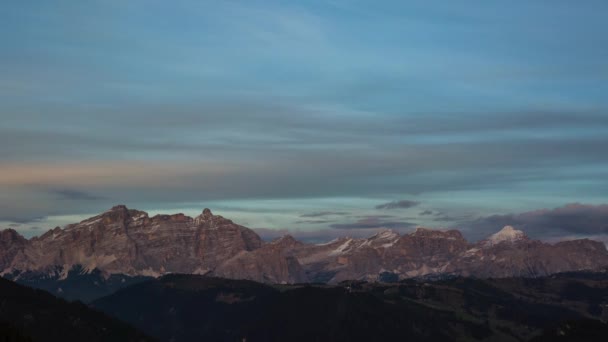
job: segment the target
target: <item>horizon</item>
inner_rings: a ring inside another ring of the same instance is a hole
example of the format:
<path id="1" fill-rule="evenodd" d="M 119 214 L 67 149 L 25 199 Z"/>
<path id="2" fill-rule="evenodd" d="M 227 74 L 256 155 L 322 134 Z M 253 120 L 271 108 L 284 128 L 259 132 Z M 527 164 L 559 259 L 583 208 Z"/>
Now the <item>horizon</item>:
<path id="1" fill-rule="evenodd" d="M 491 237 L 507 229 L 519 231 L 527 238 L 551 244 L 557 243 L 563 241 L 569 241 L 583 239 L 593 240 L 603 242 L 608 250 L 608 240 L 602 239 L 602 236 L 587 236 L 583 237 L 575 236 L 563 236 L 556 238 L 531 238 L 526 231 L 506 223 L 506 225 L 500 227 L 496 227 L 496 231 L 488 231 L 486 236 L 469 238 L 462 229 L 455 227 L 439 227 L 417 226 L 405 228 L 389 228 L 385 227 L 361 230 L 349 230 L 332 235 L 322 234 L 314 231 L 310 231 L 279 229 L 255 228 L 248 227 L 261 237 L 263 241 L 270 242 L 278 240 L 286 236 L 290 236 L 301 242 L 313 244 L 324 244 L 342 239 L 367 239 L 388 232 L 394 233 L 400 236 L 415 234 L 419 229 L 435 231 L 459 231 L 467 242 L 475 244 L 491 239 Z M 36 234 L 23 236 L 28 239 L 39 236 L 56 228 L 66 229 L 70 226 L 82 223 L 123 206 L 127 210 L 143 211 L 150 219 L 160 216 L 184 215 L 192 219 L 204 214 L 207 209 L 214 215 L 218 215 L 230 220 L 231 218 L 214 212 L 209 208 L 203 208 L 196 214 L 190 214 L 182 212 L 172 212 L 172 213 L 156 211 L 147 211 L 129 207 L 123 204 L 117 204 L 110 208 L 97 214 L 82 215 L 82 217 L 77 219 L 77 216 L 71 217 L 77 220 L 66 225 L 53 227 L 46 230 L 41 230 Z M 241 225 L 239 222 L 232 220 L 236 225 Z M 569 206 L 575 206 L 581 204 L 574 203 Z M 7 229 L 12 229 L 18 232 L 13 226 Z"/>
<path id="2" fill-rule="evenodd" d="M 11 228 L 28 237 L 93 216 L 119 202 L 150 213 L 177 212 L 193 215 L 206 207 L 240 224 L 271 236 L 284 233 L 320 241 L 343 235 L 368 236 L 387 228 L 404 234 L 419 226 L 460 230 L 467 239 L 476 241 L 509 224 L 544 242 L 584 237 L 608 243 L 608 76 L 607 1 L 592 1 L 573 6 L 569 1 L 515 1 L 503 5 L 471 0 L 456 4 L 390 1 L 372 5 L 362 2 L 198 2 L 93 1 L 83 5 L 67 1 L 7 3 L 0 14 L 2 42 L 0 96 L 0 229 Z"/>

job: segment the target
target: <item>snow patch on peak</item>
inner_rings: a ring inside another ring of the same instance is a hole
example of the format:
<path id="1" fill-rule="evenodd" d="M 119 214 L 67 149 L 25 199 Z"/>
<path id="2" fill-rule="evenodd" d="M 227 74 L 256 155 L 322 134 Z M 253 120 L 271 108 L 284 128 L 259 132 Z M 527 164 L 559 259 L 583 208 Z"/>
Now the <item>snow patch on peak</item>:
<path id="1" fill-rule="evenodd" d="M 328 254 L 331 255 L 336 255 L 344 253 L 350 246 L 353 241 L 353 239 L 352 238 L 348 238 L 344 243 L 339 246 L 333 251 L 330 253 Z"/>
<path id="2" fill-rule="evenodd" d="M 340 238 L 335 238 L 327 242 L 321 243 L 314 244 L 317 246 L 324 246 L 333 244 L 341 240 Z"/>
<path id="3" fill-rule="evenodd" d="M 394 239 L 399 237 L 399 234 L 396 232 L 392 230 L 388 229 L 378 233 L 371 237 L 370 239 Z"/>
<path id="4" fill-rule="evenodd" d="M 392 230 L 388 229 L 375 234 L 369 238 L 365 240 L 361 247 L 366 246 L 370 246 L 374 247 L 379 245 L 380 247 L 387 248 L 391 247 L 397 242 L 400 237 L 398 233 Z"/>
<path id="5" fill-rule="evenodd" d="M 518 230 L 511 226 L 506 226 L 498 232 L 490 236 L 486 241 L 485 245 L 495 245 L 502 242 L 514 242 L 524 240 L 528 238 L 522 230 Z"/>

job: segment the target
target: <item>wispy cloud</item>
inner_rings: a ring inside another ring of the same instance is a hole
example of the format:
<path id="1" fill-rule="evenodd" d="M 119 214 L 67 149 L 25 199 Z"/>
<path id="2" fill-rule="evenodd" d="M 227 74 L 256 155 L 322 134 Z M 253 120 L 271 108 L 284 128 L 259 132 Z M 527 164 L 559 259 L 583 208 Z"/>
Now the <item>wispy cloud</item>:
<path id="1" fill-rule="evenodd" d="M 378 209 L 405 209 L 414 207 L 420 204 L 420 202 L 408 200 L 401 200 L 399 201 L 395 201 L 382 204 L 376 206 L 375 208 Z"/>
<path id="2" fill-rule="evenodd" d="M 61 199 L 74 200 L 85 200 L 90 201 L 104 199 L 106 198 L 92 194 L 82 191 L 71 189 L 53 189 L 48 192 L 56 196 Z"/>
<path id="3" fill-rule="evenodd" d="M 293 222 L 295 223 L 293 224 L 325 224 L 333 222 L 336 222 L 332 220 L 298 220 Z"/>
<path id="4" fill-rule="evenodd" d="M 29 224 L 43 221 L 47 218 L 43 216 L 37 216 L 25 215 L 19 216 L 3 215 L 1 216 L 0 217 L 0 221 L 12 222 L 11 223 L 13 224 L 9 224 L 9 226 L 14 227 L 18 227 L 24 224 Z"/>
<path id="5" fill-rule="evenodd" d="M 137 16 L 142 10 L 142 2 L 91 1 L 87 6 L 19 1 L 6 6 L 0 18 L 7 26 L 0 34 L 6 52 L 1 62 L 0 101 L 0 216 L 23 220 L 44 216 L 97 212 L 118 201 L 151 208 L 170 208 L 193 202 L 278 199 L 295 202 L 305 198 L 335 198 L 388 199 L 411 196 L 427 203 L 423 196 L 436 195 L 454 199 L 466 192 L 463 202 L 483 215 L 515 209 L 515 202 L 534 199 L 535 206 L 556 206 L 556 198 L 602 202 L 608 192 L 606 149 L 608 145 L 607 80 L 605 33 L 608 2 L 595 2 L 593 6 L 541 6 L 524 1 L 515 5 L 450 5 L 449 10 L 404 1 L 371 6 L 361 3 L 214 2 L 185 1 L 178 6 L 165 1 L 146 5 L 146 17 Z M 337 210 L 352 212 L 371 210 L 376 202 L 366 202 L 364 206 L 300 208 L 290 216 L 310 210 L 334 212 L 337 224 L 347 224 Z M 413 201 L 380 204 L 382 210 L 414 208 Z M 436 219 L 456 219 L 452 209 Z M 137 22 L 125 20 L 118 12 L 139 17 Z M 332 217 L 312 213 L 301 218 Z M 504 18 L 518 16 L 517 26 Z"/>
<path id="6" fill-rule="evenodd" d="M 305 218 L 323 217 L 328 216 L 341 216 L 350 214 L 348 212 L 336 211 L 322 211 L 320 212 L 314 212 L 300 215 L 300 217 Z"/>

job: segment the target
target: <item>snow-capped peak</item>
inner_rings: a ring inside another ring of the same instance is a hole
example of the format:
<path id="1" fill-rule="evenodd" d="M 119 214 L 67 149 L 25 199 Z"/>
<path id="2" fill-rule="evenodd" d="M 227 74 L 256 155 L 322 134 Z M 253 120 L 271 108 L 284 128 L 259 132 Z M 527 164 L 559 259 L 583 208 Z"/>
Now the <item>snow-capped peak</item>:
<path id="1" fill-rule="evenodd" d="M 391 240 L 399 237 L 399 234 L 396 232 L 390 229 L 387 229 L 373 235 L 370 239 L 391 239 Z"/>
<path id="2" fill-rule="evenodd" d="M 485 242 L 486 245 L 495 245 L 502 242 L 514 242 L 524 240 L 528 238 L 522 230 L 518 230 L 511 226 L 506 226 L 498 232 L 490 236 Z"/>

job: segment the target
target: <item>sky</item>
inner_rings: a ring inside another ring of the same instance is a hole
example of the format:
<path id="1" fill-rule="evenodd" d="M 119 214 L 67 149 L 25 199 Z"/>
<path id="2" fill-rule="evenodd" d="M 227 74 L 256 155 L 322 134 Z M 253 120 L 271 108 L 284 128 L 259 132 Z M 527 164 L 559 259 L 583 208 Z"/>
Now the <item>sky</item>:
<path id="1" fill-rule="evenodd" d="M 585 237 L 608 241 L 608 27 L 606 1 L 400 1 L 39 1 L 7 0 L 0 9 L 0 228 L 14 228 L 27 237 L 92 216 L 120 203 L 155 214 L 180 212 L 197 216 L 205 207 L 254 229 L 268 239 L 288 232 L 304 240 L 321 241 L 338 236 L 366 236 L 385 227 L 405 233 L 418 226 L 461 229 L 468 239 L 480 239 L 511 223 L 533 237 L 549 241 Z"/>

